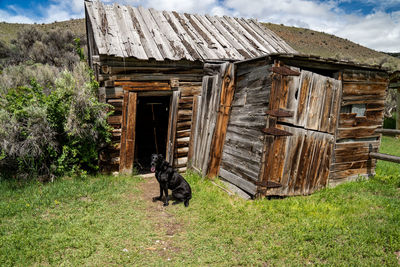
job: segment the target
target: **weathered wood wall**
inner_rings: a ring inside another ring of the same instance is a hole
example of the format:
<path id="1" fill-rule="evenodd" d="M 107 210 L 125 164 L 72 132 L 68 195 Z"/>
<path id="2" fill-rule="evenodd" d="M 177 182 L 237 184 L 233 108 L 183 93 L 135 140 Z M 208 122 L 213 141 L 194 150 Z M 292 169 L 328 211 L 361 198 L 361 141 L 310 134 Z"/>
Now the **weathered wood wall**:
<path id="1" fill-rule="evenodd" d="M 220 106 L 220 101 L 222 82 L 222 78 L 229 63 L 224 63 L 222 64 L 205 64 L 204 68 L 207 75 L 203 77 L 201 97 L 198 102 L 196 114 L 196 121 L 195 138 L 193 146 L 193 150 L 192 167 L 204 176 L 208 173 L 211 154 L 211 147 L 213 139 Z"/>
<path id="2" fill-rule="evenodd" d="M 263 137 L 264 135 L 262 131 L 265 127 L 265 113 L 268 108 L 271 81 L 269 73 L 269 69 L 272 65 L 267 65 L 264 60 L 260 62 L 251 62 L 236 65 L 235 88 L 235 92 L 232 104 L 228 127 L 227 126 L 226 135 L 219 175 L 224 179 L 253 195 L 257 192 L 257 187 L 255 184 L 258 180 L 259 173 L 261 165 L 261 158 L 263 150 Z"/>
<path id="3" fill-rule="evenodd" d="M 270 102 L 267 120 L 268 122 L 264 145 L 264 154 L 260 174 L 258 191 L 259 195 L 279 195 L 283 196 L 292 195 L 309 194 L 323 187 L 327 184 L 334 141 L 334 136 L 340 99 L 341 81 L 308 71 L 293 68 L 274 66 L 273 70 Z M 284 111 L 288 114 L 279 114 L 279 111 Z M 279 74 L 284 72 L 286 68 L 287 75 Z"/>
<path id="4" fill-rule="evenodd" d="M 120 167 L 121 159 L 121 148 L 124 149 L 121 143 L 122 130 L 129 118 L 123 118 L 123 110 L 129 109 L 128 102 L 128 92 L 137 93 L 137 97 L 145 96 L 172 95 L 175 90 L 180 92 L 177 99 L 177 110 L 174 127 L 175 131 L 174 136 L 174 140 L 171 144 L 173 153 L 170 157 L 172 165 L 181 171 L 185 171 L 188 160 L 189 147 L 192 133 L 192 111 L 193 103 L 201 92 L 201 82 L 203 75 L 203 67 L 202 63 L 196 62 L 143 62 L 131 59 L 123 59 L 108 57 L 94 57 L 93 63 L 97 78 L 100 84 L 99 93 L 99 99 L 113 106 L 114 113 L 108 119 L 109 124 L 113 127 L 112 134 L 112 145 L 103 150 L 100 154 L 100 164 L 102 171 L 106 172 L 119 171 L 123 171 Z M 129 164 L 128 169 L 132 168 Z"/>
<path id="5" fill-rule="evenodd" d="M 378 128 L 382 127 L 383 123 L 384 107 L 387 85 L 388 87 L 388 77 L 386 72 L 354 70 L 345 70 L 341 75 L 343 90 L 341 102 L 341 112 L 339 116 L 338 127 L 336 133 L 336 141 L 331 169 L 329 179 L 329 184 L 333 186 L 343 182 L 357 178 L 360 175 L 367 176 L 375 173 L 376 160 L 369 158 L 368 153 L 378 151 L 380 144 L 380 135 L 374 132 Z M 353 105 L 360 105 L 365 104 L 365 114 L 361 116 L 351 112 Z"/>
<path id="6" fill-rule="evenodd" d="M 190 160 L 189 150 L 192 145 L 194 128 L 192 127 L 193 123 L 193 111 L 194 103 L 196 99 L 201 93 L 201 82 L 182 82 L 179 86 L 180 95 L 178 107 L 178 114 L 176 130 L 176 135 L 174 151 L 174 159 L 173 166 L 179 169 L 180 173 L 186 171 L 189 158 Z"/>

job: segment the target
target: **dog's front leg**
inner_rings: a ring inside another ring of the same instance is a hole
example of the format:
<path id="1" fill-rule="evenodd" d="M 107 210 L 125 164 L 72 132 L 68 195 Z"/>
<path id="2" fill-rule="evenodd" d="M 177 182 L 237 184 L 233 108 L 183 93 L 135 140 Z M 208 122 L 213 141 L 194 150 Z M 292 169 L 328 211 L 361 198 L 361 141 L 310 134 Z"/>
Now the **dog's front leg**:
<path id="1" fill-rule="evenodd" d="M 163 194 L 163 189 L 161 183 L 159 183 L 160 195 L 159 197 L 153 197 L 153 202 L 160 201 L 162 200 Z"/>
<path id="2" fill-rule="evenodd" d="M 168 206 L 169 204 L 168 188 L 168 186 L 166 182 L 164 185 L 163 183 L 163 187 L 165 196 L 165 200 L 163 206 Z"/>

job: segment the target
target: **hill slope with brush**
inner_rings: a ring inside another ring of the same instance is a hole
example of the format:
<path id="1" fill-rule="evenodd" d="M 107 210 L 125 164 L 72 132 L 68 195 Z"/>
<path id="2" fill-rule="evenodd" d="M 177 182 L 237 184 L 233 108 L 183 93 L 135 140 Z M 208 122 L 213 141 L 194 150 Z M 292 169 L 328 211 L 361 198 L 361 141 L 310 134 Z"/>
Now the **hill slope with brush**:
<path id="1" fill-rule="evenodd" d="M 387 54 L 373 50 L 350 41 L 336 36 L 303 28 L 292 27 L 269 23 L 264 23 L 264 25 L 273 31 L 286 41 L 290 45 L 300 53 L 305 54 L 315 55 L 327 58 L 333 58 L 352 61 L 367 64 L 378 64 L 393 70 L 400 69 L 400 62 L 399 53 Z M 74 19 L 68 21 L 49 23 L 51 24 L 35 24 L 31 25 L 25 24 L 6 23 L 4 22 L 0 23 L 0 40 L 7 44 L 5 45 L 10 45 L 11 41 L 17 37 L 17 33 L 25 27 L 34 26 L 41 30 L 46 31 L 58 28 L 67 29 L 71 30 L 75 35 L 84 37 L 86 31 L 84 19 Z"/>

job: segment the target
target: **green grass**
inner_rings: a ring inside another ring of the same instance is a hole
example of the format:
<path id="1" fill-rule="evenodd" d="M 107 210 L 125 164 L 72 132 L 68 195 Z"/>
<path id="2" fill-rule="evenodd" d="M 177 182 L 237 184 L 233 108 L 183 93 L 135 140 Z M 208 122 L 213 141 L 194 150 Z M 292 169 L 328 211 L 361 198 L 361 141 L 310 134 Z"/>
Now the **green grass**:
<path id="1" fill-rule="evenodd" d="M 138 192 L 137 186 L 142 180 L 138 178 L 126 177 L 96 177 L 89 179 L 64 179 L 51 184 L 43 185 L 34 183 L 22 185 L 5 182 L 0 183 L 0 265 L 16 265 L 20 266 L 35 265 L 53 265 L 76 266 L 82 265 L 127 264 L 133 260 L 137 263 L 153 262 L 157 263 L 160 259 L 151 258 L 149 254 L 142 250 L 140 246 L 150 246 L 157 234 L 147 221 L 143 207 L 140 202 L 135 196 Z M 127 248 L 127 252 L 122 251 Z"/>
<path id="2" fill-rule="evenodd" d="M 168 216 L 162 216 L 163 209 L 148 209 L 149 205 L 159 207 L 162 203 L 152 203 L 141 198 L 139 192 L 144 179 L 129 176 L 115 177 L 102 176 L 85 179 L 64 179 L 45 185 L 34 183 L 21 185 L 4 181 L 0 183 L 0 265 L 125 265 L 154 266 L 167 265 L 176 266 L 187 265 L 198 266 L 211 265 L 226 266 L 249 265 L 261 266 L 265 263 L 273 266 L 314 264 L 319 265 L 368 266 L 395 266 L 399 263 L 394 252 L 400 251 L 400 165 L 378 161 L 377 174 L 373 179 L 347 183 L 334 188 L 322 190 L 310 196 L 268 200 L 247 201 L 227 195 L 209 182 L 189 172 L 186 176 L 194 192 L 189 208 L 185 208 L 181 205 L 166 207 Z M 383 136 L 381 152 L 400 155 L 400 140 Z M 178 227 L 173 237 L 167 236 L 164 230 L 171 226 L 171 219 Z M 165 253 L 158 244 L 165 244 L 171 247 Z"/>

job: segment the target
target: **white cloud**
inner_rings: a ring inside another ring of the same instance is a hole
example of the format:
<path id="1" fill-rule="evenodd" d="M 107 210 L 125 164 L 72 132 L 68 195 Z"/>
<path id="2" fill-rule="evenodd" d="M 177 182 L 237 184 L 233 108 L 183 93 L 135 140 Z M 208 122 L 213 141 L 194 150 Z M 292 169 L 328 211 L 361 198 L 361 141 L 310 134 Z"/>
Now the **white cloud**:
<path id="1" fill-rule="evenodd" d="M 379 12 L 363 17 L 351 17 L 343 29 L 339 29 L 333 33 L 339 36 L 359 43 L 365 46 L 373 48 L 380 51 L 400 51 L 400 11 L 390 14 Z"/>
<path id="2" fill-rule="evenodd" d="M 399 0 L 358 0 L 358 3 L 371 4 L 375 7 L 373 13 L 366 16 L 358 12 L 351 14 L 340 8 L 340 4 L 351 0 L 332 0 L 328 1 L 308 0 L 257 0 L 226 0 L 222 1 L 212 0 L 101 0 L 108 4 L 115 2 L 137 6 L 152 7 L 158 10 L 174 10 L 180 12 L 219 15 L 227 15 L 240 17 L 255 18 L 260 21 L 284 24 L 290 26 L 304 27 L 337 35 L 373 49 L 384 51 L 400 51 L 400 11 L 389 13 L 384 12 L 389 9 L 400 8 Z M 40 23 L 66 20 L 72 18 L 84 17 L 83 0 L 51 0 L 50 5 L 39 7 L 43 17 L 33 19 L 28 11 L 24 13 L 18 8 L 17 16 L 0 9 L 0 21 L 27 23 L 36 22 Z"/>
<path id="3" fill-rule="evenodd" d="M 34 23 L 34 20 L 33 20 L 28 17 L 21 15 L 13 15 L 3 10 L 0 10 L 0 21 L 5 21 L 11 23 Z"/>

